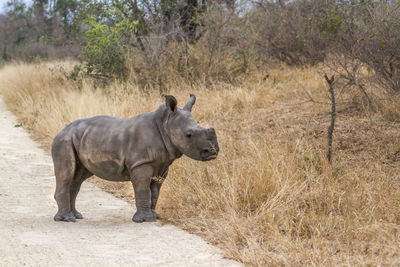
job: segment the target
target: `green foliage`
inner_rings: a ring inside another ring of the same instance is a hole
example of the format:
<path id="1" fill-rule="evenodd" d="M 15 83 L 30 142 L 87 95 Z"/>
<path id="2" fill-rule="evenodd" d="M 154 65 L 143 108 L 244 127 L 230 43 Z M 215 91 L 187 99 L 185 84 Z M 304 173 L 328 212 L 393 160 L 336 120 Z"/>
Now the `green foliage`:
<path id="1" fill-rule="evenodd" d="M 82 70 L 82 66 L 80 65 L 74 65 L 73 69 L 70 72 L 66 72 L 63 68 L 60 69 L 68 80 L 72 80 L 76 81 L 78 79 L 79 75 L 80 74 Z"/>
<path id="2" fill-rule="evenodd" d="M 85 33 L 87 40 L 87 44 L 83 51 L 83 55 L 86 62 L 87 74 L 96 74 L 107 77 L 122 78 L 122 79 L 126 78 L 127 72 L 126 61 L 126 57 L 129 51 L 129 45 L 131 37 L 137 27 L 138 22 L 127 17 L 123 17 L 120 10 L 110 8 L 105 12 L 105 16 L 98 20 L 93 16 L 89 16 L 84 22 L 90 27 Z M 110 18 L 115 20 L 118 22 L 111 22 Z"/>

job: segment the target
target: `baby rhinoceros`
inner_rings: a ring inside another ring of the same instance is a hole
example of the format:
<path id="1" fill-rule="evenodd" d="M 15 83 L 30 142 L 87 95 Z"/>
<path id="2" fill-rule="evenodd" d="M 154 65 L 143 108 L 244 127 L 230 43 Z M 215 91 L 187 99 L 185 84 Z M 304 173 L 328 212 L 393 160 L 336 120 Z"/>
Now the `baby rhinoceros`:
<path id="1" fill-rule="evenodd" d="M 204 161 L 215 159 L 219 151 L 216 133 L 214 128 L 205 129 L 192 118 L 191 111 L 196 99 L 191 93 L 190 99 L 183 109 L 178 108 L 175 97 L 168 95 L 165 102 L 156 111 L 125 119 L 105 116 L 98 116 L 91 118 L 74 121 L 58 133 L 54 139 L 52 147 L 52 154 L 56 179 L 56 189 L 54 197 L 58 205 L 58 211 L 54 218 L 55 221 L 62 221 L 73 222 L 77 219 L 83 219 L 82 214 L 75 209 L 75 202 L 82 182 L 93 175 L 112 181 L 131 181 L 134 189 L 137 210 L 133 217 L 133 222 L 152 222 L 161 217 L 155 212 L 156 205 L 162 181 L 166 178 L 169 167 L 173 161 L 184 154 L 193 159 Z M 162 179 L 153 179 L 158 176 Z"/>

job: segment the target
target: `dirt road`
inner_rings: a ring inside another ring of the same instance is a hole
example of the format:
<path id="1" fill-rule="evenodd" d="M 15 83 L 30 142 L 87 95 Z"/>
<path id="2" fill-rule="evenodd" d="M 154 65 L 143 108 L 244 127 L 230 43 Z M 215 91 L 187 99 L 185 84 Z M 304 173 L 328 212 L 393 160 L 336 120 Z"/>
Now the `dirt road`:
<path id="1" fill-rule="evenodd" d="M 54 222 L 53 217 L 57 209 L 53 196 L 55 183 L 51 158 L 42 151 L 17 124 L 15 117 L 7 110 L 0 96 L 0 266 L 45 266 L 49 265 L 66 266 L 240 266 L 236 262 L 223 259 L 217 250 L 198 237 L 187 233 L 173 226 L 154 223 L 135 224 L 131 220 L 134 210 L 129 204 L 101 190 L 89 183 L 84 183 L 77 200 L 77 206 L 85 218 L 76 223 Z"/>

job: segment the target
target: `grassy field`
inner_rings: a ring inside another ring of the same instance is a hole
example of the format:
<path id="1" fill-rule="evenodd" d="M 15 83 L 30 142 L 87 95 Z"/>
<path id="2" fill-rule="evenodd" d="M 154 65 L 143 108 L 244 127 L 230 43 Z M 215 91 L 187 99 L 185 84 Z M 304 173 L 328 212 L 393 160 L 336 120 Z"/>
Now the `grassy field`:
<path id="1" fill-rule="evenodd" d="M 201 236 L 224 251 L 226 256 L 250 265 L 278 265 L 293 266 L 306 265 L 325 266 L 348 265 L 400 265 L 400 106 L 397 100 L 384 100 L 373 110 L 367 107 L 355 91 L 338 94 L 337 123 L 334 134 L 333 161 L 331 166 L 326 159 L 328 126 L 330 122 L 330 109 L 327 88 L 319 67 L 297 68 L 279 66 L 269 70 L 269 77 L 254 74 L 252 79 L 238 86 L 219 84 L 189 86 L 182 84 L 170 87 L 169 93 L 175 95 L 181 108 L 187 102 L 190 93 L 195 93 L 198 99 L 193 109 L 193 116 L 204 126 L 214 126 L 217 132 L 221 151 L 217 160 L 203 163 L 183 157 L 175 162 L 162 189 L 158 211 L 163 217 L 163 222 L 172 223 Z M 91 80 L 70 81 L 58 70 L 61 65 L 67 69 L 73 65 L 67 61 L 35 65 L 11 64 L 0 69 L 0 91 L 9 108 L 15 113 L 22 124 L 49 151 L 53 136 L 72 120 L 102 114 L 121 117 L 128 117 L 154 110 L 164 101 L 159 92 L 145 92 L 129 81 L 125 84 L 113 83 L 104 88 L 96 88 Z M 133 191 L 130 183 L 110 183 L 92 177 L 92 182 L 120 197 L 132 202 Z"/>

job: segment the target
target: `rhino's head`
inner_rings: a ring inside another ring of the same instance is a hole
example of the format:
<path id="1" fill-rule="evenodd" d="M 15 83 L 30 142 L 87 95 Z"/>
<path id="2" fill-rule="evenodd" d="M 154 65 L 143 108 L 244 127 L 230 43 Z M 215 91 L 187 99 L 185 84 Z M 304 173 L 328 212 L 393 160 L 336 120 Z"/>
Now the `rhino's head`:
<path id="1" fill-rule="evenodd" d="M 167 119 L 164 124 L 166 132 L 172 144 L 182 153 L 193 159 L 205 161 L 215 159 L 219 151 L 216 133 L 214 128 L 204 128 L 194 120 L 191 114 L 192 107 L 196 101 L 196 97 L 191 93 L 190 99 L 183 109 L 177 108 L 177 101 L 174 96 L 168 95 L 166 97 L 166 104 L 168 115 Z"/>

